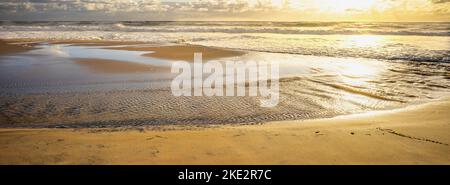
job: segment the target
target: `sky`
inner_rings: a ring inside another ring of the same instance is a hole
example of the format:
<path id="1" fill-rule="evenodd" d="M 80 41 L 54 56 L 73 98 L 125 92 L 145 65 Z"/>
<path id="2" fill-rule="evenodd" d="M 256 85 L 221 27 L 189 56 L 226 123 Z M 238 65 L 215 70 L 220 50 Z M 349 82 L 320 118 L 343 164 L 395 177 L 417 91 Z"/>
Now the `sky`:
<path id="1" fill-rule="evenodd" d="M 99 20 L 114 21 L 122 21 L 126 20 L 133 21 L 183 21 L 188 20 L 217 21 L 385 21 L 390 22 L 394 21 L 431 22 L 443 21 L 450 22 L 450 0 L 0 0 L 0 20 L 43 21 L 51 21 L 55 20 L 66 21 L 95 21 Z"/>

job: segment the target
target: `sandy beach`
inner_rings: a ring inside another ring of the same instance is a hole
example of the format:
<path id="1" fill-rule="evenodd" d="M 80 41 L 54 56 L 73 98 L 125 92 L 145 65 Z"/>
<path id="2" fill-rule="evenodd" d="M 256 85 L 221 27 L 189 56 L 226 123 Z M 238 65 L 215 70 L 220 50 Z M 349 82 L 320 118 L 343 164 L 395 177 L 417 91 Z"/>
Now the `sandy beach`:
<path id="1" fill-rule="evenodd" d="M 169 72 L 171 68 L 158 67 L 149 65 L 119 61 L 110 60 L 94 59 L 80 59 L 75 61 L 77 65 L 78 64 L 84 66 L 95 72 L 100 73 L 133 73 L 154 72 Z"/>
<path id="2" fill-rule="evenodd" d="M 115 181 L 147 178 L 152 183 L 158 181 L 176 183 L 205 184 L 278 184 L 301 183 L 308 178 L 316 182 L 341 180 L 345 182 L 387 181 L 387 177 L 405 180 L 430 182 L 448 176 L 450 159 L 450 0 L 315 0 L 251 0 L 247 1 L 179 0 L 124 0 L 116 1 L 94 0 L 34 0 L 0 1 L 0 164 L 5 169 L 0 173 L 15 182 L 19 179 L 47 180 L 84 180 L 83 176 Z M 137 165 L 142 167 L 108 168 L 115 166 Z"/>
<path id="3" fill-rule="evenodd" d="M 450 99 L 441 99 L 418 105 L 411 105 L 398 109 L 381 111 L 363 111 L 368 113 L 337 116 L 338 111 L 327 114 L 322 106 L 314 105 L 318 99 L 305 102 L 300 93 L 322 98 L 327 103 L 338 101 L 331 96 L 363 98 L 361 102 L 375 102 L 374 105 L 404 102 L 362 90 L 299 77 L 281 80 L 282 99 L 279 107 L 272 109 L 257 108 L 257 99 L 243 97 L 238 99 L 226 98 L 198 98 L 174 99 L 168 90 L 161 89 L 151 90 L 144 89 L 130 90 L 97 90 L 104 84 L 108 85 L 113 82 L 101 80 L 118 76 L 111 81 L 123 80 L 123 85 L 141 81 L 134 79 L 137 75 L 167 73 L 170 68 L 151 64 L 102 58 L 68 58 L 64 55 L 60 60 L 68 60 L 58 69 L 66 77 L 71 68 L 76 74 L 73 78 L 77 80 L 83 77 L 90 80 L 76 87 L 76 92 L 52 91 L 58 88 L 65 90 L 74 82 L 67 79 L 69 85 L 59 82 L 50 89 L 43 88 L 44 93 L 17 93 L 12 96 L 5 91 L 14 89 L 17 84 L 9 85 L 6 80 L 1 99 L 0 164 L 450 164 L 450 140 L 449 129 Z M 102 48 L 100 52 L 119 51 L 141 52 L 136 60 L 161 59 L 165 62 L 176 60 L 191 61 L 194 52 L 201 51 L 206 61 L 233 57 L 242 57 L 247 53 L 218 48 L 190 45 L 162 46 L 135 46 L 150 43 L 132 42 L 83 41 L 51 41 L 51 45 L 44 45 L 43 53 L 57 49 L 57 54 L 64 53 L 59 44 L 73 45 L 75 51 L 90 51 L 85 46 Z M 2 53 L 10 55 L 35 49 L 25 44 L 11 46 L 10 42 L 45 42 L 34 40 L 1 41 Z M 32 72 L 26 73 L 28 78 L 36 78 L 49 75 L 47 70 L 32 65 Z M 346 104 L 331 105 L 336 108 L 343 107 L 352 109 L 358 102 L 353 101 Z M 313 87 L 322 91 L 304 91 L 304 82 L 313 83 Z M 87 87 L 89 91 L 81 93 L 79 88 L 90 84 L 96 78 L 100 80 Z M 49 80 L 61 74 L 51 74 Z M 34 90 L 36 86 L 22 86 Z M 130 75 L 130 80 L 124 80 L 125 75 Z M 320 116 L 333 118 L 312 119 Z M 9 70 L 6 65 L 5 72 Z"/>
<path id="4" fill-rule="evenodd" d="M 345 116 L 329 119 L 302 121 L 274 122 L 261 125 L 233 126 L 227 125 L 213 126 L 209 128 L 197 127 L 126 128 L 106 129 L 0 129 L 0 145 L 2 149 L 0 156 L 0 164 L 450 164 L 450 137 L 448 133 L 450 126 L 447 115 L 450 114 L 450 99 L 443 100 L 392 111 L 385 111 L 356 115 Z"/>

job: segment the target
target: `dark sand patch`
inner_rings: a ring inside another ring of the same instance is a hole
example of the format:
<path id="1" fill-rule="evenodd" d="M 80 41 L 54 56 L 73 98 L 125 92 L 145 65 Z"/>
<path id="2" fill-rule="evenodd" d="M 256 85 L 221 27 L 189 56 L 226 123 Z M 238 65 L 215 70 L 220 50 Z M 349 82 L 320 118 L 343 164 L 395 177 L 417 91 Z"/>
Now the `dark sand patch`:
<path id="1" fill-rule="evenodd" d="M 13 44 L 14 42 L 7 41 L 1 40 L 0 41 L 0 55 L 5 55 L 17 53 L 24 52 L 32 49 L 33 47 L 27 44 Z"/>
<path id="2" fill-rule="evenodd" d="M 157 46 L 135 47 L 127 47 L 107 48 L 112 49 L 134 51 L 151 51 L 155 53 L 148 53 L 143 55 L 145 56 L 162 59 L 171 60 L 181 60 L 186 61 L 193 62 L 194 58 L 194 53 L 202 53 L 203 61 L 207 61 L 216 59 L 232 57 L 241 56 L 246 53 L 241 51 L 236 51 L 219 48 L 201 46 L 197 45 L 176 45 L 172 46 Z"/>
<path id="3" fill-rule="evenodd" d="M 119 61 L 99 59 L 79 59 L 74 62 L 82 66 L 84 66 L 95 72 L 102 73 L 134 73 L 155 72 L 170 72 L 170 68 L 149 65 L 137 63 L 123 61 Z"/>

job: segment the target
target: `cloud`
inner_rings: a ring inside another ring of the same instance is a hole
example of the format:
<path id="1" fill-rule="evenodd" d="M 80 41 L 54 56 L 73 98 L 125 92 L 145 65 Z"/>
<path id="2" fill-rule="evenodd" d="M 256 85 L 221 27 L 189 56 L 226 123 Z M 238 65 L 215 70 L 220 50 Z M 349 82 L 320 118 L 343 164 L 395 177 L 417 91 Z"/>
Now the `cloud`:
<path id="1" fill-rule="evenodd" d="M 112 12 L 121 11 L 128 12 L 137 11 L 135 12 L 144 11 L 163 11 L 165 6 L 160 6 L 160 0 L 113 0 L 115 1 L 107 0 L 3 0 L 0 4 L 0 10 L 7 10 L 11 12 L 35 12 L 58 11 L 101 11 Z"/>
<path id="2" fill-rule="evenodd" d="M 190 1 L 182 3 L 177 3 L 172 6 L 172 9 L 178 11 L 196 11 L 201 10 L 211 12 L 226 12 L 237 13 L 235 12 L 259 11 L 276 10 L 282 8 L 275 4 L 270 0 L 193 0 L 195 1 Z"/>
<path id="3" fill-rule="evenodd" d="M 450 2 L 450 0 L 431 0 L 432 2 L 438 4 L 442 3 L 446 3 Z"/>
<path id="4" fill-rule="evenodd" d="M 175 11 L 197 11 L 220 12 L 233 12 L 256 11 L 272 10 L 281 8 L 270 0 L 197 0 L 178 2 L 162 2 L 158 0 L 76 0 L 2 0 L 0 3 L 0 10 L 8 10 L 14 12 L 22 11 L 27 12 L 59 11 L 84 11 L 129 12 L 161 11 L 166 11 L 170 10 Z"/>
<path id="5" fill-rule="evenodd" d="M 434 15 L 438 15 L 440 20 L 449 21 L 450 17 L 449 12 L 450 0 L 373 0 L 374 7 L 358 7 L 348 2 L 336 3 L 341 1 L 327 0 L 0 0 L 0 20 L 67 20 L 146 20 L 212 20 L 236 20 L 240 19 L 259 20 L 330 20 L 352 19 L 344 16 L 360 16 L 369 20 L 377 16 L 390 17 L 389 19 L 401 20 L 411 17 L 427 19 L 432 19 Z"/>

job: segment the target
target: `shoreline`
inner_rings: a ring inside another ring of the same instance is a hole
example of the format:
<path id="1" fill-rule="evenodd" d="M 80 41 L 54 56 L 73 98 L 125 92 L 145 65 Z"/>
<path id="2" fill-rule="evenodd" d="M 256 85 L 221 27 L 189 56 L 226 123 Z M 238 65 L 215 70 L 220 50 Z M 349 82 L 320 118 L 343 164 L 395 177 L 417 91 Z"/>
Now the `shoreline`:
<path id="1" fill-rule="evenodd" d="M 446 115 L 450 114 L 450 98 L 440 100 L 395 110 L 343 116 L 327 119 L 271 122 L 263 125 L 226 125 L 207 128 L 190 127 L 158 130 L 152 130 L 139 128 L 119 129 L 16 129 L 0 128 L 0 145 L 3 149 L 0 155 L 0 164 L 450 164 L 450 137 L 448 133 L 450 126 Z"/>

